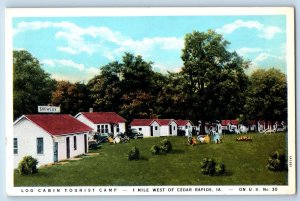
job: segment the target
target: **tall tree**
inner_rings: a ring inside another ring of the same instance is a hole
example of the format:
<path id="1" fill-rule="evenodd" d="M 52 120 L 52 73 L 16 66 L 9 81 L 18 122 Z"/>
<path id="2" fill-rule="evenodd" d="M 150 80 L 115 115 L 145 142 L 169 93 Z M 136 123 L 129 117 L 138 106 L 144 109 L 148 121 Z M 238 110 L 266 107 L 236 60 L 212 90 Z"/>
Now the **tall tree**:
<path id="1" fill-rule="evenodd" d="M 14 115 L 14 119 L 18 118 L 20 115 L 27 114 L 37 113 L 38 105 L 46 105 L 50 103 L 52 90 L 54 89 L 55 82 L 51 79 L 49 74 L 44 71 L 41 67 L 40 62 L 27 51 L 23 50 L 18 51 L 14 50 L 13 53 L 13 93 Z"/>
<path id="2" fill-rule="evenodd" d="M 201 120 L 202 124 L 202 133 L 204 130 L 205 122 L 228 117 L 238 116 L 240 106 L 244 100 L 242 94 L 246 87 L 243 85 L 247 83 L 247 78 L 243 69 L 248 67 L 248 62 L 246 62 L 234 52 L 227 50 L 229 42 L 223 39 L 222 35 L 210 30 L 206 32 L 201 32 L 195 31 L 186 35 L 184 48 L 183 48 L 181 57 L 184 65 L 182 71 L 186 81 L 185 85 L 186 97 L 190 117 L 195 121 Z"/>
<path id="3" fill-rule="evenodd" d="M 59 104 L 61 107 L 61 113 L 71 114 L 74 115 L 78 113 L 78 112 L 87 111 L 91 105 L 89 98 L 89 91 L 86 85 L 83 83 L 75 82 L 77 83 L 71 83 L 67 81 L 58 81 L 56 85 L 56 89 L 53 91 L 52 96 L 51 104 L 58 106 Z"/>
<path id="4" fill-rule="evenodd" d="M 274 121 L 277 120 L 287 120 L 287 84 L 286 75 L 279 70 L 274 68 L 272 68 L 268 70 L 261 69 L 254 71 L 250 77 L 250 84 L 248 92 L 247 99 L 245 107 L 246 114 L 245 114 L 248 119 L 261 119 Z"/>

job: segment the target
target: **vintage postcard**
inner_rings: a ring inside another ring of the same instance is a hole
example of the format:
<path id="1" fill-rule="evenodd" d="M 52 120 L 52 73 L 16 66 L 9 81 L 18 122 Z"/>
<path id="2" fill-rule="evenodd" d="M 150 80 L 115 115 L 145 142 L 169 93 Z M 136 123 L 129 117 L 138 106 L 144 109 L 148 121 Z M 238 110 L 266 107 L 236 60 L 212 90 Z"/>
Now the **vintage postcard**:
<path id="1" fill-rule="evenodd" d="M 192 7 L 152 8 L 6 8 L 6 117 L 7 159 L 7 194 L 13 196 L 108 195 L 279 195 L 296 193 L 295 94 L 294 9 L 290 7 L 206 8 Z"/>

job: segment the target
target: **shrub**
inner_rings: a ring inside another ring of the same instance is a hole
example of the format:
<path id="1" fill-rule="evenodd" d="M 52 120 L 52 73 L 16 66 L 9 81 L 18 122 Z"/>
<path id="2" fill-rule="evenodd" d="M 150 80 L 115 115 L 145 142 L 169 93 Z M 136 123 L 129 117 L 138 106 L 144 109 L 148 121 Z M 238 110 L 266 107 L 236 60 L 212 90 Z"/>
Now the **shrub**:
<path id="1" fill-rule="evenodd" d="M 217 163 L 215 166 L 215 172 L 217 175 L 221 175 L 225 173 L 225 165 L 222 163 Z"/>
<path id="2" fill-rule="evenodd" d="M 140 153 L 138 148 L 136 147 L 131 147 L 133 148 L 129 151 L 128 156 L 128 160 L 139 160 L 140 156 Z"/>
<path id="3" fill-rule="evenodd" d="M 201 163 L 201 172 L 203 175 L 207 175 L 211 176 L 216 175 L 221 175 L 225 173 L 225 165 L 222 163 L 216 163 L 213 159 L 209 158 L 204 158 Z"/>
<path id="4" fill-rule="evenodd" d="M 96 150 L 100 148 L 102 146 L 99 146 L 95 141 L 93 144 L 92 142 L 89 146 L 89 149 L 92 150 Z"/>
<path id="5" fill-rule="evenodd" d="M 281 150 L 277 150 L 270 153 L 267 165 L 267 168 L 272 171 L 281 171 L 286 169 L 286 161 L 285 152 Z"/>
<path id="6" fill-rule="evenodd" d="M 171 142 L 167 139 L 165 139 L 160 142 L 161 143 L 160 150 L 162 153 L 170 153 L 172 150 L 172 146 Z"/>
<path id="7" fill-rule="evenodd" d="M 38 172 L 37 166 L 38 162 L 37 159 L 36 159 L 31 156 L 24 156 L 22 160 L 19 162 L 18 167 L 18 171 L 22 174 L 33 174 Z"/>
<path id="8" fill-rule="evenodd" d="M 201 163 L 201 171 L 203 175 L 210 175 L 210 176 L 214 175 L 215 171 L 215 163 L 213 159 L 209 158 L 204 158 Z"/>
<path id="9" fill-rule="evenodd" d="M 155 155 L 159 154 L 160 150 L 160 148 L 158 147 L 159 146 L 153 145 L 150 150 L 153 155 Z"/>

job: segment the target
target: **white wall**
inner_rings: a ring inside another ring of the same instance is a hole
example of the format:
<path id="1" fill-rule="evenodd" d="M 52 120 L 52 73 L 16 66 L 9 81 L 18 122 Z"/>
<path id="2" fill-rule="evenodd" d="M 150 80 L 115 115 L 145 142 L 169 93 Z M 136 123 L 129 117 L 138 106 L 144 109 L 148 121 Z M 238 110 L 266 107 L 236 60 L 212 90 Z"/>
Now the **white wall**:
<path id="1" fill-rule="evenodd" d="M 26 119 L 22 119 L 16 125 L 15 124 L 13 129 L 14 133 L 13 136 L 18 139 L 18 154 L 14 154 L 14 168 L 17 168 L 19 161 L 21 161 L 24 156 L 29 155 L 30 155 L 38 160 L 38 166 L 45 164 L 53 163 L 54 159 L 53 152 L 53 140 L 51 136 L 46 132 L 42 129 L 30 121 Z M 44 153 L 42 154 L 37 154 L 37 140 L 38 136 L 43 138 L 44 148 Z"/>
<path id="2" fill-rule="evenodd" d="M 160 127 L 160 136 L 171 136 L 169 129 L 169 125 L 164 126 L 166 125 Z M 169 124 L 172 126 L 172 136 L 176 136 L 177 134 L 177 123 L 176 125 L 175 121 L 173 121 Z"/>
<path id="3" fill-rule="evenodd" d="M 131 126 L 132 129 L 135 129 L 139 132 L 143 134 L 143 137 L 150 137 L 151 136 L 150 133 L 150 126 Z"/>
<path id="4" fill-rule="evenodd" d="M 131 128 L 137 129 L 137 131 L 143 134 L 143 137 L 152 137 L 151 134 L 151 126 L 153 126 L 153 137 L 159 137 L 160 135 L 160 125 L 155 121 L 149 126 L 131 126 Z M 139 130 L 140 129 L 142 130 Z"/>
<path id="5" fill-rule="evenodd" d="M 86 134 L 88 138 L 88 134 L 86 131 L 85 133 L 75 134 L 56 137 L 54 141 L 58 142 L 58 161 L 67 159 L 67 151 L 66 138 L 69 137 L 70 141 L 70 158 L 80 155 L 84 154 L 85 153 L 84 144 L 84 134 Z M 74 146 L 74 136 L 76 136 L 77 140 L 77 148 L 75 151 Z M 87 152 L 88 150 L 88 142 L 87 144 Z"/>

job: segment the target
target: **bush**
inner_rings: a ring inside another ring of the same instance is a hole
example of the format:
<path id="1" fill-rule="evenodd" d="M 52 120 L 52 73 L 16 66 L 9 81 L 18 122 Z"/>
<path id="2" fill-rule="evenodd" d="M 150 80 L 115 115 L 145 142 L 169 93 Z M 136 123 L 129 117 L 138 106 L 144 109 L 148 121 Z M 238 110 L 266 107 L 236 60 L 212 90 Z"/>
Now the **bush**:
<path id="1" fill-rule="evenodd" d="M 140 153 L 138 148 L 136 147 L 131 147 L 133 148 L 129 151 L 128 156 L 128 160 L 139 160 L 140 158 Z"/>
<path id="2" fill-rule="evenodd" d="M 37 159 L 36 159 L 31 156 L 24 156 L 22 160 L 19 162 L 18 167 L 18 171 L 22 174 L 33 174 L 38 172 L 37 166 L 38 162 Z"/>
<path id="3" fill-rule="evenodd" d="M 286 161 L 285 152 L 280 150 L 277 150 L 270 153 L 268 161 L 267 168 L 272 171 L 281 171 L 286 169 Z"/>
<path id="4" fill-rule="evenodd" d="M 90 144 L 89 145 L 89 149 L 92 150 L 96 150 L 100 148 L 102 146 L 97 145 L 99 144 L 95 142 Z"/>
<path id="5" fill-rule="evenodd" d="M 214 175 L 215 171 L 215 163 L 213 159 L 209 158 L 204 158 L 201 163 L 201 171 L 203 175 L 210 175 L 210 176 Z"/>
<path id="6" fill-rule="evenodd" d="M 171 142 L 167 139 L 165 139 L 160 142 L 161 143 L 160 150 L 162 153 L 170 153 L 172 150 L 172 146 Z"/>
<path id="7" fill-rule="evenodd" d="M 150 150 L 150 152 L 154 155 L 155 155 L 159 154 L 160 150 L 160 148 L 158 146 L 154 145 L 153 145 Z"/>
<path id="8" fill-rule="evenodd" d="M 222 163 L 216 163 L 213 159 L 209 158 L 204 158 L 201 163 L 201 172 L 203 175 L 207 175 L 211 176 L 216 175 L 221 175 L 225 173 L 225 165 Z"/>
<path id="9" fill-rule="evenodd" d="M 217 175 L 221 175 L 225 173 L 225 165 L 223 163 L 219 163 L 215 165 L 215 172 Z"/>

